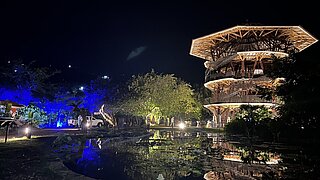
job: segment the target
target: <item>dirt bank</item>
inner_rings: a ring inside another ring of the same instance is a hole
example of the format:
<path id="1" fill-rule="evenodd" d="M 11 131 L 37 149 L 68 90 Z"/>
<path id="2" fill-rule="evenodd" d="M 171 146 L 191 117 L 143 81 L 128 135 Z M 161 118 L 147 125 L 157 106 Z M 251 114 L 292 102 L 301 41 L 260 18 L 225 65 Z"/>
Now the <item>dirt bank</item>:
<path id="1" fill-rule="evenodd" d="M 6 144 L 2 142 L 0 144 L 0 179 L 16 180 L 32 179 L 47 180 L 60 179 L 58 180 L 67 179 L 89 180 L 93 178 L 91 178 L 78 174 L 70 170 L 64 166 L 62 162 L 55 154 L 52 150 L 51 145 L 55 138 L 58 133 L 51 133 L 50 137 L 50 133 L 46 134 L 42 134 L 46 137 L 38 137 L 29 139 L 10 141 Z"/>

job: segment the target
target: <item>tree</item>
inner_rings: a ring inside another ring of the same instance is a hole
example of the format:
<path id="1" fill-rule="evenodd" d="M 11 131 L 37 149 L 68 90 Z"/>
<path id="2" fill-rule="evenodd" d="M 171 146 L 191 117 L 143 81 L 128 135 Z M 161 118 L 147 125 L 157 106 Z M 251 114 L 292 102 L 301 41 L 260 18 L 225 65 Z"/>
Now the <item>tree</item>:
<path id="1" fill-rule="evenodd" d="M 211 94 L 211 91 L 202 84 L 195 84 L 192 86 L 194 89 L 194 94 L 197 101 L 202 103 L 203 104 L 207 104 L 206 100 L 208 96 L 209 98 Z M 205 120 L 208 119 L 212 119 L 212 114 L 209 109 L 205 108 L 201 108 L 201 119 Z"/>
<path id="2" fill-rule="evenodd" d="M 31 124 L 37 126 L 42 126 L 48 122 L 47 120 L 48 120 L 46 112 L 38 107 L 31 104 L 27 106 L 22 108 L 18 109 L 17 114 L 18 117 Z"/>
<path id="3" fill-rule="evenodd" d="M 320 88 L 319 84 L 320 72 L 319 73 L 320 63 L 313 58 L 304 58 L 296 54 L 290 54 L 289 57 L 279 59 L 275 58 L 273 67 L 266 75 L 272 78 L 283 77 L 286 82 L 277 87 L 275 93 L 284 103 L 279 108 L 279 116 L 278 121 L 282 121 L 282 123 L 288 127 L 284 133 L 287 133 L 293 130 L 292 134 L 300 136 L 302 135 L 296 131 L 303 133 L 311 133 L 317 132 L 317 129 L 320 128 L 320 112 L 318 108 L 318 103 L 320 100 Z"/>
<path id="4" fill-rule="evenodd" d="M 112 89 L 110 85 L 110 80 L 108 79 L 97 78 L 99 79 L 91 80 L 90 83 L 84 88 L 83 93 L 84 93 L 82 105 L 83 105 L 83 107 L 88 109 L 90 113 L 98 112 L 101 107 L 104 103 L 109 102 L 112 97 Z"/>
<path id="5" fill-rule="evenodd" d="M 178 117 L 186 119 L 195 118 L 200 119 L 202 105 L 194 98 L 194 93 L 190 85 L 180 79 L 179 79 L 172 74 L 168 74 L 164 75 L 155 73 L 152 69 L 152 71 L 143 75 L 133 76 L 132 78 L 128 83 L 128 91 L 120 102 L 121 103 L 120 108 L 130 114 L 156 120 L 156 123 L 159 124 L 159 120 L 162 118 Z"/>
<path id="6" fill-rule="evenodd" d="M 1 100 L 9 100 L 18 103 L 18 104 L 27 105 L 31 103 L 39 102 L 40 100 L 40 99 L 33 97 L 32 93 L 30 90 L 26 89 L 18 89 L 6 87 L 0 87 L 0 94 Z"/>
<path id="7" fill-rule="evenodd" d="M 43 110 L 47 113 L 48 117 L 48 125 L 50 126 L 54 125 L 57 127 L 67 125 L 67 121 L 70 117 L 72 112 L 72 107 L 69 103 L 69 102 L 71 98 L 72 97 L 70 93 L 63 88 L 59 88 L 61 89 L 55 93 L 54 96 L 53 100 L 51 100 L 45 99 L 38 104 L 39 107 L 43 108 Z"/>
<path id="8" fill-rule="evenodd" d="M 51 69 L 47 67 L 41 67 L 36 65 L 34 60 L 29 63 L 25 63 L 21 60 L 14 60 L 9 63 L 5 66 L 3 66 L 2 70 L 1 79 L 5 80 L 3 86 L 15 90 L 21 90 L 30 91 L 33 97 L 42 98 L 46 98 L 53 99 L 54 90 L 54 84 L 50 83 L 49 81 L 51 77 L 60 72 L 61 71 Z"/>
<path id="9" fill-rule="evenodd" d="M 266 107 L 262 106 L 242 105 L 241 107 L 240 105 L 240 110 L 232 121 L 226 125 L 226 132 L 229 133 L 240 134 L 245 135 L 250 139 L 254 136 L 259 135 L 256 133 L 260 133 L 262 132 L 257 132 L 257 130 L 261 125 L 266 128 L 268 128 L 264 126 L 264 122 L 269 120 L 272 118 L 272 114 Z"/>
<path id="10" fill-rule="evenodd" d="M 114 92 L 115 88 L 113 88 L 113 84 L 111 84 L 111 81 L 108 77 L 107 79 L 103 78 L 99 78 L 92 80 L 87 84 L 83 86 L 80 90 L 78 86 L 72 87 L 68 90 L 64 90 L 63 94 L 64 94 L 66 100 L 68 105 L 72 107 L 72 111 L 76 117 L 81 117 L 83 121 L 86 121 L 86 115 L 92 115 L 97 112 L 98 112 L 103 116 L 104 124 L 107 128 L 107 124 L 114 125 L 113 121 L 109 121 L 111 117 L 105 110 L 105 104 L 110 103 L 114 98 Z M 108 117 L 107 119 L 104 117 Z"/>
<path id="11" fill-rule="evenodd" d="M 54 109 L 49 109 L 56 100 L 55 92 L 56 94 L 56 85 L 50 82 L 50 78 L 60 71 L 49 69 L 51 68 L 37 66 L 33 60 L 29 63 L 24 63 L 20 60 L 15 60 L 1 67 L 1 73 L 0 77 L 1 81 L 0 94 L 1 99 L 8 100 L 27 106 L 23 111 L 31 112 L 44 111 L 48 115 L 52 113 Z M 32 119 L 33 123 L 42 125 L 45 123 L 43 118 L 37 118 L 29 117 L 27 118 Z M 24 114 L 24 119 L 28 117 Z"/>

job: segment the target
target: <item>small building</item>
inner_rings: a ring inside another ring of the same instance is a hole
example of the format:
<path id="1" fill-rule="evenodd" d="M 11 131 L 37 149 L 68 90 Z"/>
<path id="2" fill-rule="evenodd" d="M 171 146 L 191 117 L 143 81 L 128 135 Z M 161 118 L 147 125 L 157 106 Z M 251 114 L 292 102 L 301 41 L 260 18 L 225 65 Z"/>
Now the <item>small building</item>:
<path id="1" fill-rule="evenodd" d="M 8 100 L 0 100 L 0 116 L 4 116 L 15 117 L 16 114 L 18 109 L 22 108 L 23 106 L 24 108 L 24 105 Z"/>

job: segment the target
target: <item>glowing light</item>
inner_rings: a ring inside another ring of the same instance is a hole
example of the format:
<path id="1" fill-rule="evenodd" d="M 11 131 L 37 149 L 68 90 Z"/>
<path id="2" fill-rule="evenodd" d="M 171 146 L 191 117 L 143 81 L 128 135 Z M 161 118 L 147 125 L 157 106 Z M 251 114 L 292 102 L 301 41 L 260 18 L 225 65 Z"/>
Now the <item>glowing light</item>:
<path id="1" fill-rule="evenodd" d="M 162 174 L 159 174 L 157 178 L 157 180 L 164 180 L 164 178 Z"/>
<path id="2" fill-rule="evenodd" d="M 58 127 L 62 127 L 62 122 L 58 121 L 56 126 Z"/>
<path id="3" fill-rule="evenodd" d="M 25 132 L 27 135 L 30 131 L 30 128 L 27 127 L 25 130 Z"/>
<path id="4" fill-rule="evenodd" d="M 29 139 L 25 136 L 21 137 L 16 137 L 8 138 L 7 142 L 10 142 L 22 140 L 27 140 Z M 4 142 L 4 139 L 0 139 L 0 142 Z"/>
<path id="5" fill-rule="evenodd" d="M 91 126 L 90 125 L 87 121 L 86 126 L 87 127 Z"/>
<path id="6" fill-rule="evenodd" d="M 71 68 L 73 66 L 69 65 L 68 64 L 68 68 Z"/>
<path id="7" fill-rule="evenodd" d="M 109 79 L 109 76 L 105 75 L 106 76 L 102 76 L 102 79 Z"/>
<path id="8" fill-rule="evenodd" d="M 186 127 L 185 123 L 182 122 L 177 126 L 181 129 L 185 129 Z"/>
<path id="9" fill-rule="evenodd" d="M 85 90 L 84 89 L 84 87 L 82 86 L 78 89 L 81 91 Z"/>

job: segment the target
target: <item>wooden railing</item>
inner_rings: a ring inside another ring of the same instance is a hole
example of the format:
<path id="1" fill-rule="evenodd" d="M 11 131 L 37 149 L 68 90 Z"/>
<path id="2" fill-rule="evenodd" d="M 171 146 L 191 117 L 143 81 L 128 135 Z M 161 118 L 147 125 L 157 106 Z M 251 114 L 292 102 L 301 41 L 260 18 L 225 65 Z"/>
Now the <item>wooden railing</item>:
<path id="1" fill-rule="evenodd" d="M 227 78 L 233 78 L 237 79 L 246 78 L 257 78 L 263 76 L 263 74 L 259 74 L 255 75 L 252 76 L 252 73 L 247 74 L 247 72 L 243 78 L 240 74 L 233 75 L 232 73 L 221 74 L 223 73 L 216 73 L 214 74 L 208 75 L 208 77 L 206 77 L 206 82 L 207 82 L 220 79 Z"/>
<path id="2" fill-rule="evenodd" d="M 210 98 L 206 98 L 204 102 L 204 104 L 208 104 L 225 103 L 279 103 L 274 100 L 269 100 L 263 99 L 259 96 L 261 95 L 244 95 L 242 96 L 234 96 L 230 97 L 224 96 L 214 96 Z"/>

